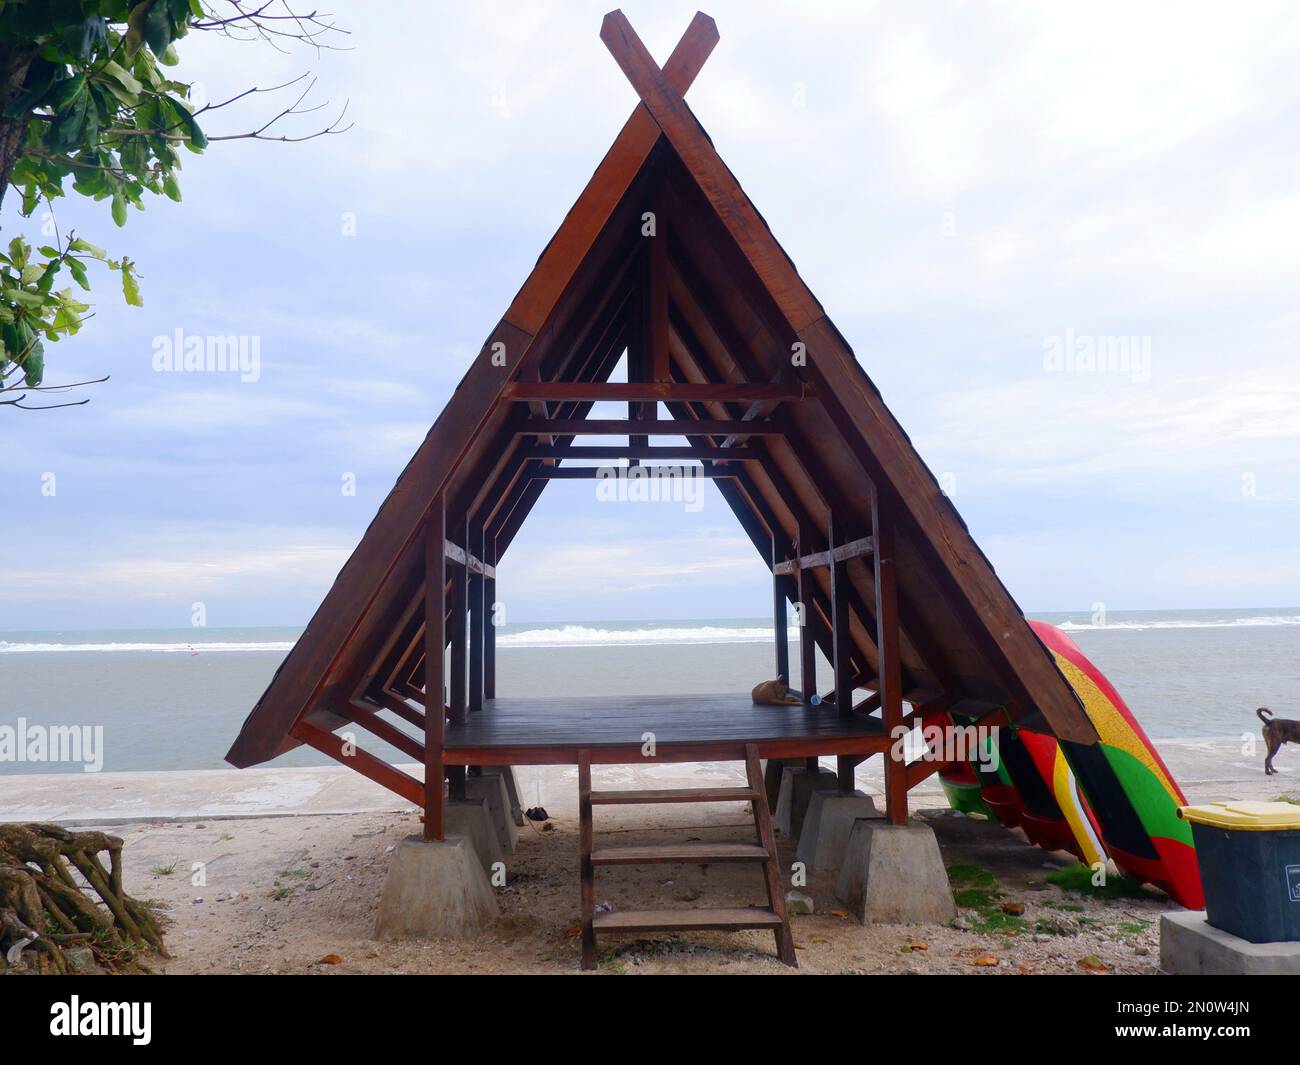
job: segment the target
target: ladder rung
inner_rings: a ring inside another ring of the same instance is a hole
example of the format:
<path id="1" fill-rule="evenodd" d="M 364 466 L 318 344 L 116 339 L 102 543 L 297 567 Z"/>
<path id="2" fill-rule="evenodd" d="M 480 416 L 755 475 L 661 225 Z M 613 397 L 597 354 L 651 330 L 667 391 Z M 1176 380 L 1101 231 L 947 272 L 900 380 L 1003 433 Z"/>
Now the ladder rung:
<path id="1" fill-rule="evenodd" d="M 593 928 L 600 933 L 711 930 L 765 929 L 782 927 L 782 920 L 770 909 L 756 908 L 706 908 L 687 910 L 647 910 L 595 914 L 593 921 Z"/>
<path id="2" fill-rule="evenodd" d="M 769 858 L 768 852 L 763 846 L 755 844 L 694 842 L 690 843 L 635 846 L 606 847 L 593 850 L 590 859 L 593 865 L 639 864 L 656 863 L 704 864 L 730 862 L 762 862 Z"/>
<path id="3" fill-rule="evenodd" d="M 747 787 L 713 787 L 680 789 L 592 791 L 590 798 L 594 805 L 679 803 L 702 803 L 736 801 L 757 801 L 761 795 Z"/>

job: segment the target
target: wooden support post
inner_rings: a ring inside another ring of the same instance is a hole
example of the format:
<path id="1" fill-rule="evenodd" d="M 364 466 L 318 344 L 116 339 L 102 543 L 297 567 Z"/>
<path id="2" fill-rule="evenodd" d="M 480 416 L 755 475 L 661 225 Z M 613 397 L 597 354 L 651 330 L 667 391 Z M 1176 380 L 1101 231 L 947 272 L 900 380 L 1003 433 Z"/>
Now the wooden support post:
<path id="1" fill-rule="evenodd" d="M 839 755 L 837 759 L 837 774 L 840 792 L 844 794 L 851 794 L 855 789 L 855 769 L 860 759 L 856 756 L 848 755 Z"/>
<path id="2" fill-rule="evenodd" d="M 482 573 L 469 573 L 469 615 L 469 683 L 468 708 L 470 712 L 477 712 L 482 710 L 484 675 L 484 634 L 485 614 L 484 607 L 485 579 Z M 472 526 L 468 533 L 467 550 L 484 562 L 484 534 L 481 526 Z"/>
<path id="3" fill-rule="evenodd" d="M 469 567 L 452 567 L 449 635 L 450 639 L 450 689 L 448 703 L 452 725 L 464 725 L 467 714 L 467 631 Z"/>
<path id="4" fill-rule="evenodd" d="M 775 567 L 784 558 L 785 546 L 779 533 L 774 532 L 772 542 L 774 629 L 775 641 L 776 675 L 789 684 L 791 679 L 790 672 L 788 638 L 788 623 L 784 585 L 785 578 L 775 572 Z"/>
<path id="5" fill-rule="evenodd" d="M 484 579 L 484 646 L 483 669 L 483 698 L 493 700 L 496 696 L 496 634 L 495 630 L 496 606 L 496 585 L 495 568 L 498 563 L 496 537 L 485 538 L 485 555 L 483 561 L 493 567 L 493 576 Z"/>
<path id="6" fill-rule="evenodd" d="M 804 702 L 809 703 L 817 690 L 816 671 L 816 642 L 814 637 L 813 616 L 815 599 L 812 570 L 802 568 L 797 575 L 800 629 L 800 662 L 801 672 L 800 681 Z M 812 540 L 809 527 L 801 524 L 799 530 L 798 554 L 802 555 L 810 552 Z"/>
<path id="7" fill-rule="evenodd" d="M 434 501 L 430 510 L 425 537 L 425 646 L 424 839 L 441 841 L 444 837 L 444 664 L 446 599 L 445 594 L 445 498 L 440 494 Z"/>
<path id="8" fill-rule="evenodd" d="M 845 561 L 834 559 L 835 541 L 838 534 L 833 518 L 828 518 L 828 550 L 831 554 L 830 573 L 832 612 L 832 635 L 834 686 L 837 707 L 841 716 L 850 717 L 853 711 L 853 672 L 851 664 L 852 646 L 850 632 L 848 598 L 849 584 Z"/>
<path id="9" fill-rule="evenodd" d="M 595 903 L 594 870 L 591 858 L 594 831 L 591 795 L 591 759 L 589 750 L 583 749 L 578 752 L 580 883 L 581 957 L 581 967 L 588 970 L 596 968 L 596 944 L 593 923 Z"/>
<path id="10" fill-rule="evenodd" d="M 882 506 L 878 492 L 872 492 L 873 533 L 876 546 L 874 556 L 879 684 L 882 707 L 882 716 L 887 736 L 895 740 L 895 731 L 903 726 L 901 659 L 895 535 L 892 519 Z M 907 777 L 901 749 L 895 758 L 892 743 L 885 760 L 885 782 L 887 817 L 890 824 L 905 825 L 908 819 Z"/>
<path id="11" fill-rule="evenodd" d="M 453 567 L 449 633 L 451 639 L 449 708 L 452 727 L 464 725 L 467 718 L 467 695 L 468 685 L 467 639 L 468 599 L 470 566 Z M 459 801 L 465 797 L 465 766 L 450 766 L 448 772 L 450 796 Z M 462 524 L 461 531 L 468 547 L 467 527 Z"/>

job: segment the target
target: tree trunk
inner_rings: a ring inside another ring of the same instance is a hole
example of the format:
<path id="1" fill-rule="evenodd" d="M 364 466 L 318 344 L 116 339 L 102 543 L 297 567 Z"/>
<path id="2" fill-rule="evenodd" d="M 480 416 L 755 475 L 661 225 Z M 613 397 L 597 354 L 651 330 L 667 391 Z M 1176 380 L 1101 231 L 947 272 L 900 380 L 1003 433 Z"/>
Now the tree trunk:
<path id="1" fill-rule="evenodd" d="M 7 191 L 14 166 L 20 157 L 29 119 L 27 113 L 15 119 L 6 117 L 2 114 L 21 93 L 29 69 L 37 54 L 34 48 L 5 44 L 0 46 L 0 207 Z"/>

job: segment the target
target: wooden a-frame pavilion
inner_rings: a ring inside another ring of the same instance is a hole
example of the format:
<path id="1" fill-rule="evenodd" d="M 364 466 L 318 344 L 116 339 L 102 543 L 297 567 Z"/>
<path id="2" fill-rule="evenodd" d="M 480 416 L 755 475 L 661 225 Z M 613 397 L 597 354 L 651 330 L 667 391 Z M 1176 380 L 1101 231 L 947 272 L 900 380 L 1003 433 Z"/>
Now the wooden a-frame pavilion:
<path id="1" fill-rule="evenodd" d="M 600 35 L 641 99 L 246 722 L 226 758 L 240 768 L 261 763 L 306 742 L 424 809 L 426 839 L 442 839 L 445 796 L 462 793 L 467 766 L 576 763 L 588 788 L 590 763 L 643 763 L 642 734 L 656 734 L 655 761 L 838 756 L 843 787 L 852 789 L 852 766 L 877 752 L 885 756 L 887 818 L 904 824 L 909 789 L 945 765 L 940 757 L 906 763 L 889 752 L 899 726 L 957 723 L 1028 724 L 1082 744 L 1097 738 L 1076 697 L 843 339 L 682 99 L 719 39 L 712 19 L 699 13 L 661 70 L 620 11 L 606 16 Z M 701 463 L 773 572 L 775 665 L 809 699 L 817 690 L 815 648 L 820 648 L 834 671 L 819 706 L 757 707 L 746 692 L 666 699 L 497 699 L 493 608 L 497 566 L 550 480 L 594 477 L 591 459 Z M 423 781 L 344 741 L 333 730 L 357 725 L 423 765 Z M 801 604 L 802 636 L 793 676 L 787 646 L 787 604 Z M 598 401 L 627 403 L 626 420 L 587 418 Z M 626 352 L 627 382 L 608 380 Z M 583 444 L 592 436 L 626 440 L 614 446 Z M 686 438 L 686 446 L 656 446 L 655 437 Z"/>

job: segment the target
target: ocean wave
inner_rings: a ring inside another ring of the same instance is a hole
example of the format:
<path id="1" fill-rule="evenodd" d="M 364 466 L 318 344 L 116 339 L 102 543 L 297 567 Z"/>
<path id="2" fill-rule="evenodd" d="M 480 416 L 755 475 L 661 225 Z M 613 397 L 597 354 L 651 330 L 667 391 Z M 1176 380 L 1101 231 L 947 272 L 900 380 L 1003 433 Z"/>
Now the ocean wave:
<path id="1" fill-rule="evenodd" d="M 677 627 L 650 627 L 634 629 L 609 629 L 577 625 L 566 625 L 558 628 L 536 628 L 508 634 L 497 634 L 496 643 L 498 647 L 533 648 L 552 648 L 598 646 L 639 646 L 673 644 L 694 644 L 753 643 L 769 641 L 773 638 L 771 627 L 734 627 L 712 626 Z M 789 631 L 790 640 L 798 640 L 798 629 L 793 626 Z"/>
<path id="2" fill-rule="evenodd" d="M 0 641 L 0 654 L 9 653 L 109 652 L 197 653 L 212 652 L 243 652 L 270 651 L 287 652 L 293 647 L 293 642 L 204 642 L 182 643 L 33 643 Z"/>
<path id="3" fill-rule="evenodd" d="M 1073 632 L 1112 630 L 1187 629 L 1248 627 L 1272 627 L 1300 625 L 1300 615 L 1283 615 L 1279 616 L 1262 616 L 1215 620 L 1178 619 L 1143 621 L 1117 621 L 1099 625 L 1066 621 L 1053 624 L 1064 631 Z"/>

